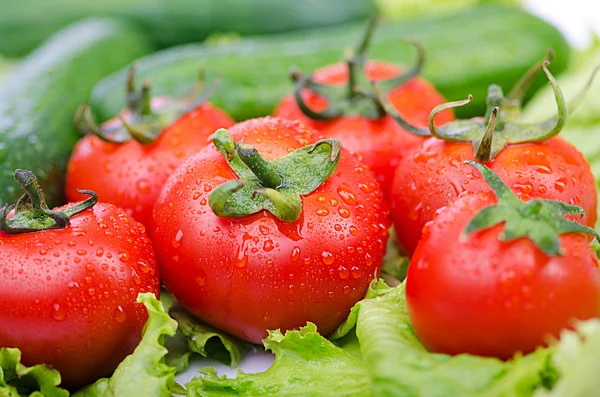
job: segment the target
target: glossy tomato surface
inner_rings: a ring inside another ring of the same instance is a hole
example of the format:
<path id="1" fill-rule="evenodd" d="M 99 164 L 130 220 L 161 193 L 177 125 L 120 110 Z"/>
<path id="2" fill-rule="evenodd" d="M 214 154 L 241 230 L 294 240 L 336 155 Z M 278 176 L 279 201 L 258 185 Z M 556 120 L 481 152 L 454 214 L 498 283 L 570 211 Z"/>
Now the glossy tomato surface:
<path id="1" fill-rule="evenodd" d="M 148 226 L 151 220 L 153 205 L 168 177 L 181 162 L 201 149 L 209 143 L 212 135 L 219 128 L 225 128 L 234 124 L 233 119 L 221 110 L 209 104 L 204 104 L 180 118 L 175 123 L 163 130 L 154 142 L 149 144 L 142 144 L 134 140 L 123 143 L 114 143 L 106 142 L 95 136 L 89 135 L 81 139 L 76 145 L 68 165 L 66 184 L 66 196 L 69 201 L 81 200 L 84 196 L 78 194 L 77 189 L 87 189 L 95 191 L 99 196 L 100 201 L 112 203 L 124 209 L 138 221 Z"/>
<path id="2" fill-rule="evenodd" d="M 424 225 L 433 218 L 437 210 L 451 203 L 464 191 L 491 191 L 479 172 L 472 167 L 464 164 L 464 160 L 474 160 L 473 150 L 470 143 L 456 143 L 430 138 L 412 154 L 403 158 L 397 168 L 391 196 L 392 218 L 400 246 L 410 255 L 414 250 L 421 237 Z M 500 151 L 487 165 L 524 201 L 537 197 L 557 200 L 580 206 L 585 210 L 585 217 L 570 218 L 593 228 L 596 221 L 597 201 L 596 183 L 588 163 L 580 152 L 569 143 L 558 137 L 541 142 L 511 145 Z"/>
<path id="3" fill-rule="evenodd" d="M 354 303 L 363 298 L 370 282 L 378 272 L 384 255 L 389 225 L 387 208 L 372 171 L 343 149 L 336 171 L 318 189 L 303 197 L 303 210 L 299 220 L 289 223 L 279 220 L 266 211 L 236 219 L 217 217 L 208 205 L 210 192 L 222 183 L 237 178 L 221 154 L 213 146 L 191 158 L 172 175 L 155 206 L 153 236 L 164 284 L 183 305 L 201 319 L 242 339 L 259 344 L 270 329 L 286 330 L 303 326 L 309 321 L 316 323 L 321 333 L 329 334 L 345 319 Z M 230 128 L 234 141 L 254 145 L 266 159 L 275 159 L 317 140 L 316 132 L 299 123 L 276 118 L 248 120 Z"/>
<path id="4" fill-rule="evenodd" d="M 141 338 L 142 329 L 147 319 L 147 312 L 143 305 L 135 301 L 139 293 L 150 292 L 158 295 L 160 285 L 154 251 L 142 225 L 113 205 L 99 203 L 93 208 L 73 217 L 68 228 L 12 235 L 0 231 L 0 347 L 16 347 L 21 350 L 23 363 L 30 365 L 43 363 L 51 365 L 60 371 L 64 387 L 78 387 L 110 374 L 123 359 L 134 350 Z"/>
<path id="5" fill-rule="evenodd" d="M 387 198 L 390 191 L 395 169 L 400 159 L 422 144 L 424 138 L 411 134 L 400 127 L 388 116 L 378 120 L 373 120 L 363 116 L 344 116 L 328 121 L 315 121 L 304 114 L 299 108 L 293 95 L 283 98 L 273 115 L 294 120 L 299 120 L 322 133 L 325 137 L 334 137 L 340 139 L 347 150 L 358 154 L 362 157 L 362 161 L 373 169 Z M 391 90 L 387 95 L 388 102 L 401 113 L 408 122 L 420 127 L 427 127 L 430 111 L 436 106 L 447 101 L 427 80 L 416 77 L 404 84 Z M 313 76 L 313 80 L 319 83 L 330 85 L 342 85 L 348 82 L 348 68 L 346 64 L 336 64 L 317 70 Z M 402 72 L 402 68 L 385 62 L 367 62 L 365 69 L 368 79 L 377 81 L 398 77 Z M 326 99 L 309 90 L 305 90 L 302 94 L 305 101 L 310 108 L 316 111 L 323 111 L 328 104 Z M 440 113 L 435 119 L 439 126 L 455 119 L 451 110 Z"/>
<path id="6" fill-rule="evenodd" d="M 498 241 L 504 226 L 500 224 L 474 233 L 464 238 L 460 237 L 470 220 L 482 209 L 497 202 L 491 193 L 468 193 L 441 211 L 432 222 L 428 223 L 410 263 L 406 284 L 406 297 L 410 317 L 418 337 L 430 351 L 452 354 L 467 353 L 508 359 L 518 351 L 527 353 L 548 342 L 551 336 L 557 337 L 563 328 L 572 327 L 574 319 L 586 319 L 600 316 L 600 275 L 597 260 L 586 235 L 573 233 L 561 235 L 559 240 L 564 255 L 552 257 L 544 253 L 530 239 L 522 238 L 509 242 Z"/>

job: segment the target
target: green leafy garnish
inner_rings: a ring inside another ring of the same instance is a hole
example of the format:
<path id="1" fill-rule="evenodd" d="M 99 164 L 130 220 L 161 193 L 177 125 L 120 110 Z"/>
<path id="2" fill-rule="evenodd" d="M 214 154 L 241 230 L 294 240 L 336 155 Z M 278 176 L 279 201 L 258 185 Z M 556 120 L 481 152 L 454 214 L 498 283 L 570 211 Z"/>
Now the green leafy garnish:
<path id="1" fill-rule="evenodd" d="M 0 396 L 5 397 L 18 397 L 22 396 L 37 397 L 69 397 L 69 391 L 57 387 L 61 382 L 61 376 L 57 371 L 46 365 L 36 365 L 31 367 L 27 367 L 21 364 L 21 352 L 15 348 L 0 348 Z"/>
<path id="2" fill-rule="evenodd" d="M 150 293 L 139 294 L 138 301 L 146 306 L 149 314 L 149 318 L 146 324 L 141 342 L 132 354 L 125 358 L 117 368 L 111 378 L 104 378 L 74 394 L 74 397 L 115 397 L 136 396 L 159 397 L 170 397 L 172 393 L 171 388 L 175 387 L 175 369 L 165 364 L 165 356 L 168 350 L 164 347 L 165 337 L 175 335 L 177 323 L 166 314 L 161 303 Z"/>
<path id="3" fill-rule="evenodd" d="M 179 305 L 175 304 L 169 311 L 170 316 L 178 322 L 179 326 L 177 333 L 183 340 L 187 348 L 178 350 L 169 348 L 169 353 L 167 356 L 167 363 L 176 368 L 176 372 L 180 373 L 188 367 L 191 356 L 194 352 L 204 357 L 211 357 L 223 363 L 233 367 L 237 366 L 247 345 L 246 343 L 231 336 L 201 321 Z"/>
<path id="4" fill-rule="evenodd" d="M 214 367 L 202 370 L 204 376 L 193 378 L 186 386 L 189 397 L 266 396 L 301 396 L 305 397 L 318 396 L 336 397 L 341 396 L 369 396 L 370 379 L 362 360 L 355 352 L 337 346 L 319 334 L 314 324 L 309 323 L 298 331 L 289 331 L 283 334 L 279 331 L 270 331 L 268 338 L 263 341 L 266 348 L 276 354 L 275 363 L 265 372 L 257 374 L 249 374 L 239 371 L 235 379 L 218 376 Z"/>
<path id="5" fill-rule="evenodd" d="M 566 330 L 562 332 L 559 343 L 555 347 L 555 351 L 552 357 L 552 363 L 556 368 L 560 376 L 558 381 L 551 391 L 543 390 L 536 392 L 535 397 L 597 397 L 600 393 L 600 351 L 600 319 L 591 319 L 578 324 L 576 331 Z"/>

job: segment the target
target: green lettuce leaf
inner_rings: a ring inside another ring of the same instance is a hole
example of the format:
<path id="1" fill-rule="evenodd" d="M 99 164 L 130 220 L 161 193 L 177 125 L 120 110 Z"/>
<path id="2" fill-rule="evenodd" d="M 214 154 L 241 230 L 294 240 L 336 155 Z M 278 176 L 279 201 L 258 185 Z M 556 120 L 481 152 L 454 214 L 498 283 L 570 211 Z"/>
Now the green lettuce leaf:
<path id="1" fill-rule="evenodd" d="M 552 362 L 560 374 L 559 380 L 551 391 L 543 390 L 536 392 L 535 397 L 596 397 L 600 395 L 600 350 L 600 320 L 592 319 L 578 324 L 576 331 L 563 331 L 560 338 L 560 342 L 556 345 L 554 354 L 552 358 Z"/>
<path id="2" fill-rule="evenodd" d="M 174 375 L 175 369 L 165 364 L 165 356 L 167 352 L 164 343 L 166 336 L 174 336 L 178 324 L 166 314 L 161 303 L 150 292 L 138 295 L 138 301 L 145 305 L 149 314 L 149 318 L 146 324 L 141 342 L 132 354 L 125 358 L 117 368 L 111 378 L 104 378 L 74 394 L 74 397 L 127 397 L 134 396 L 157 397 L 171 397 L 171 388 L 176 387 Z"/>
<path id="3" fill-rule="evenodd" d="M 510 397 L 531 396 L 538 386 L 552 384 L 552 368 L 550 364 L 551 349 L 541 349 L 532 354 L 506 362 L 492 358 L 486 358 L 469 355 L 452 356 L 428 353 L 418 339 L 410 322 L 406 306 L 404 283 L 380 296 L 359 302 L 356 330 L 363 357 L 372 379 L 372 394 L 379 396 L 421 396 L 434 397 L 451 396 L 455 397 L 468 396 Z"/>
<path id="4" fill-rule="evenodd" d="M 15 348 L 0 348 L 0 396 L 5 397 L 19 397 L 23 396 L 38 397 L 69 397 L 68 391 L 58 387 L 61 381 L 61 376 L 57 371 L 46 365 L 36 365 L 31 367 L 27 367 L 21 364 L 21 352 Z"/>
<path id="5" fill-rule="evenodd" d="M 170 340 L 167 345 L 169 352 L 167 359 L 168 364 L 175 367 L 178 374 L 188 367 L 190 358 L 193 353 L 199 354 L 204 357 L 210 357 L 233 367 L 238 365 L 243 353 L 248 346 L 248 344 L 229 335 L 203 322 L 195 317 L 175 302 L 169 312 L 170 316 L 178 322 L 179 326 L 175 340 Z"/>
<path id="6" fill-rule="evenodd" d="M 354 396 L 370 396 L 370 379 L 363 362 L 356 350 L 351 348 L 347 350 L 336 345 L 319 334 L 314 324 L 309 323 L 298 331 L 287 331 L 284 336 L 279 330 L 269 332 L 269 336 L 263 342 L 266 348 L 276 354 L 275 363 L 266 372 L 255 374 L 248 374 L 238 371 L 235 379 L 218 376 L 213 367 L 202 370 L 204 376 L 196 377 L 186 384 L 188 397 L 271 396 L 276 397 L 297 396 L 310 397 L 325 396 L 329 397 Z M 341 343 L 356 347 L 351 334 Z"/>

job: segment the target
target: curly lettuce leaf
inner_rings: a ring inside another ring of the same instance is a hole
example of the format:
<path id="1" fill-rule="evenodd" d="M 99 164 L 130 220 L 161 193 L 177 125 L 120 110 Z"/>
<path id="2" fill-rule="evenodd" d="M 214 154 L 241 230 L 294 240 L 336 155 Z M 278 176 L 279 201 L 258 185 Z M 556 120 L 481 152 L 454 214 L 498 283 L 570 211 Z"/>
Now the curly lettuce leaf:
<path id="1" fill-rule="evenodd" d="M 456 397 L 467 396 L 511 397 L 531 396 L 536 388 L 552 382 L 552 372 L 549 349 L 541 349 L 532 354 L 506 362 L 500 360 L 469 355 L 452 356 L 427 352 L 416 335 L 410 321 L 406 305 L 404 283 L 382 295 L 372 299 L 366 299 L 358 303 L 358 312 L 356 326 L 356 332 L 361 348 L 361 352 L 372 379 L 372 394 L 380 396 L 418 396 L 439 397 L 452 396 Z"/>
<path id="2" fill-rule="evenodd" d="M 175 369 L 165 364 L 165 356 L 168 350 L 164 347 L 165 337 L 175 335 L 177 323 L 166 314 L 162 305 L 151 292 L 138 295 L 138 301 L 145 305 L 149 314 L 149 318 L 146 324 L 141 342 L 132 354 L 125 358 L 117 368 L 111 378 L 104 378 L 74 394 L 74 397 L 116 397 L 137 396 L 160 397 L 171 397 L 172 389 L 176 386 L 174 377 Z"/>
<path id="3" fill-rule="evenodd" d="M 559 380 L 551 391 L 543 390 L 536 392 L 535 397 L 597 397 L 600 393 L 600 351 L 600 320 L 593 319 L 579 323 L 576 331 L 563 331 L 560 338 L 560 342 L 556 345 L 552 361 L 560 375 Z"/>
<path id="4" fill-rule="evenodd" d="M 175 302 L 172 306 L 169 312 L 170 316 L 178 322 L 179 326 L 175 340 L 170 340 L 167 345 L 169 352 L 166 359 L 168 364 L 175 367 L 178 374 L 188 367 L 190 358 L 193 353 L 198 354 L 204 357 L 210 357 L 233 367 L 237 366 L 245 349 L 249 346 L 244 342 L 233 337 L 207 324 L 196 318 L 190 313 Z"/>
<path id="5" fill-rule="evenodd" d="M 353 396 L 370 396 L 370 378 L 362 360 L 356 352 L 339 347 L 319 334 L 314 324 L 309 323 L 298 331 L 287 331 L 284 336 L 279 330 L 269 332 L 269 336 L 263 342 L 266 348 L 276 354 L 275 363 L 265 373 L 249 374 L 239 371 L 235 379 L 218 376 L 213 367 L 202 370 L 204 375 L 191 380 L 186 386 L 189 397 L 268 396 L 278 397 L 295 396 L 325 396 L 330 397 Z M 356 346 L 351 340 L 346 340 L 350 346 Z"/>
<path id="6" fill-rule="evenodd" d="M 69 397 L 68 391 L 58 387 L 61 381 L 61 376 L 57 371 L 46 365 L 36 365 L 31 367 L 27 367 L 21 364 L 21 352 L 15 348 L 0 348 L 0 396 L 7 397 L 19 397 L 23 396 L 38 397 Z"/>

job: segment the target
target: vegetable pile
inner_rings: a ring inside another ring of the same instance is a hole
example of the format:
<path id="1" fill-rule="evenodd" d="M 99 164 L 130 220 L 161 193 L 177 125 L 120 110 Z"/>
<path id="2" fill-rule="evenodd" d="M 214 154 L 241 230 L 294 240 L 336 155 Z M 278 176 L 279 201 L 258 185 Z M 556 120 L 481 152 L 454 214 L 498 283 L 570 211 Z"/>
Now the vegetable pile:
<path id="1" fill-rule="evenodd" d="M 598 127 L 593 103 L 585 96 L 598 69 L 584 68 L 588 83 L 577 77 L 580 95 L 569 89 L 568 103 L 555 76 L 566 68 L 569 52 L 565 39 L 550 25 L 515 7 L 479 5 L 416 20 L 380 21 L 249 39 L 225 37 L 160 51 L 130 63 L 155 48 L 204 37 L 214 26 L 198 22 L 212 17 L 241 34 L 264 33 L 335 24 L 365 17 L 374 2 L 352 0 L 337 17 L 310 7 L 277 2 L 266 25 L 249 26 L 253 10 L 244 3 L 226 20 L 217 1 L 206 14 L 192 10 L 178 17 L 176 3 L 158 23 L 159 6 L 106 2 L 104 14 L 124 17 L 76 21 L 15 65 L 0 90 L 0 396 L 62 397 L 145 396 L 395 396 L 586 397 L 600 394 L 600 267 L 597 230 L 598 188 L 597 146 L 576 133 Z M 178 384 L 199 355 L 236 367 L 245 356 L 262 349 L 275 354 L 273 365 L 263 373 L 243 373 L 228 379 L 209 366 Z M 45 28 L 48 32 L 91 12 L 83 6 L 76 14 L 60 14 L 70 1 L 62 0 Z M 21 41 L 0 39 L 0 50 L 11 56 L 26 51 L 40 40 L 34 33 Z M 15 22 L 0 29 L 21 29 L 28 13 L 10 7 L 2 17 Z M 546 81 L 553 112 L 536 97 L 531 108 L 525 102 Z M 339 59 L 353 37 L 359 44 Z"/>

